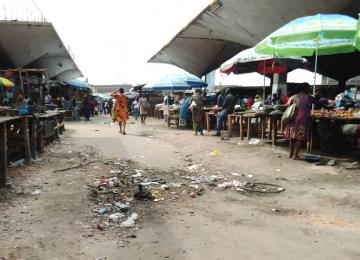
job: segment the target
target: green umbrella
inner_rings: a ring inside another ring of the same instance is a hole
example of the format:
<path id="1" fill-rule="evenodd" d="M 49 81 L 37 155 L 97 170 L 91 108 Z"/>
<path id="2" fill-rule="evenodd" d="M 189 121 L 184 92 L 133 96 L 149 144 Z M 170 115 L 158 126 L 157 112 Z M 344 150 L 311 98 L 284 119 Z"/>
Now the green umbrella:
<path id="1" fill-rule="evenodd" d="M 256 46 L 256 52 L 263 54 L 282 56 L 311 56 L 315 55 L 315 65 L 314 88 L 314 93 L 315 91 L 317 64 L 317 59 L 318 55 L 328 55 L 355 52 L 355 40 L 357 21 L 353 18 L 348 16 L 335 14 L 319 14 L 314 16 L 309 16 L 297 19 L 278 29 L 267 37 Z"/>
<path id="2" fill-rule="evenodd" d="M 357 49 L 360 50 L 360 15 L 359 13 L 359 17 L 357 25 L 356 37 L 356 41 L 355 44 Z"/>

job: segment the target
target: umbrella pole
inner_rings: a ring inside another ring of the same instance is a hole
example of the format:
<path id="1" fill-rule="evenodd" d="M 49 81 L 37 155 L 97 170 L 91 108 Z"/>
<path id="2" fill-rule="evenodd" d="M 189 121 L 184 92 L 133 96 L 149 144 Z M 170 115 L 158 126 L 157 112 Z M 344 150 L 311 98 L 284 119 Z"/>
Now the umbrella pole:
<path id="1" fill-rule="evenodd" d="M 265 68 L 266 64 L 265 59 L 264 61 L 264 70 L 263 85 L 263 101 L 265 101 L 265 91 L 266 77 L 266 72 L 265 74 L 266 70 Z"/>
<path id="2" fill-rule="evenodd" d="M 317 71 L 318 61 L 318 48 L 317 46 L 315 53 L 315 62 L 314 77 L 313 91 L 313 95 L 315 96 L 316 88 Z"/>
<path id="3" fill-rule="evenodd" d="M 313 95 L 315 98 L 316 86 L 317 73 L 318 59 L 318 41 L 317 44 L 315 52 L 315 62 L 314 77 L 313 91 Z M 312 106 L 312 110 L 314 110 L 314 103 Z"/>

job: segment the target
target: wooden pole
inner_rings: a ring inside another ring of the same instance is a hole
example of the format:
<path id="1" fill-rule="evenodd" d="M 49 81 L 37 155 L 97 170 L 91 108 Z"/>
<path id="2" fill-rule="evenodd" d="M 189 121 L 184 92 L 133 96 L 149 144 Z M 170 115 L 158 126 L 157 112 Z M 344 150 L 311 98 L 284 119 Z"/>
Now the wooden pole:
<path id="1" fill-rule="evenodd" d="M 21 89 L 23 97 L 24 97 L 24 93 L 25 95 L 24 91 L 23 82 L 22 73 L 20 69 L 19 73 L 21 88 Z"/>
<path id="2" fill-rule="evenodd" d="M 27 84 L 28 98 L 29 96 L 30 100 L 33 100 L 31 96 L 31 91 L 30 84 L 29 75 L 28 71 L 26 71 Z"/>
<path id="3" fill-rule="evenodd" d="M 31 162 L 31 151 L 29 138 L 28 127 L 27 123 L 28 123 L 26 118 L 22 118 L 21 125 L 23 137 L 24 142 L 25 158 L 26 163 L 30 164 Z"/>
<path id="4" fill-rule="evenodd" d="M 5 187 L 6 185 L 7 165 L 7 131 L 6 122 L 0 124 L 0 188 Z"/>
<path id="5" fill-rule="evenodd" d="M 37 125 L 36 118 L 32 118 L 31 121 L 31 154 L 33 159 L 36 159 L 36 155 L 37 139 Z"/>

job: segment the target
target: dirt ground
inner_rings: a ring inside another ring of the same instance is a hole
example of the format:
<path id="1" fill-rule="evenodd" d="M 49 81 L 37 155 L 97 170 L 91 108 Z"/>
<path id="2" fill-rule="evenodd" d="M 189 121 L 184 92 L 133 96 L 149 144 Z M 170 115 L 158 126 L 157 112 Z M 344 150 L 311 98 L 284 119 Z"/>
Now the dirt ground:
<path id="1" fill-rule="evenodd" d="M 203 136 L 194 136 L 192 131 L 168 128 L 164 122 L 151 118 L 145 127 L 131 119 L 126 136 L 120 135 L 116 126 L 111 124 L 108 117 L 100 116 L 89 122 L 66 122 L 66 132 L 60 141 L 48 146 L 46 154 L 39 160 L 31 165 L 11 168 L 9 178 L 10 187 L 0 194 L 0 259 L 360 259 L 360 222 L 359 215 L 360 205 L 360 170 L 348 170 L 341 166 L 318 166 L 302 161 L 288 160 L 286 150 L 265 145 L 251 145 L 235 138 L 226 142 L 207 133 Z M 180 188 L 171 188 L 158 196 L 156 200 L 134 201 L 131 196 L 137 187 L 137 178 L 126 175 L 139 168 L 145 177 L 158 177 L 169 183 L 184 183 Z M 134 228 L 123 228 L 113 223 L 107 224 L 105 219 L 109 216 L 98 213 L 99 204 L 111 207 L 112 197 L 105 196 L 119 196 L 133 205 L 131 210 L 139 215 Z M 120 186 L 121 194 L 114 192 L 93 195 L 91 185 L 103 175 L 108 176 L 116 167 L 122 167 L 121 174 L 125 175 L 124 180 L 131 180 L 131 187 Z M 284 192 L 273 194 L 256 194 L 231 188 L 224 190 L 217 188 L 218 184 L 231 180 L 272 183 L 285 188 Z M 192 185 L 184 178 L 192 176 L 209 176 L 216 175 L 218 180 L 213 183 Z M 54 173 L 55 170 L 78 165 L 84 163 L 81 167 Z"/>

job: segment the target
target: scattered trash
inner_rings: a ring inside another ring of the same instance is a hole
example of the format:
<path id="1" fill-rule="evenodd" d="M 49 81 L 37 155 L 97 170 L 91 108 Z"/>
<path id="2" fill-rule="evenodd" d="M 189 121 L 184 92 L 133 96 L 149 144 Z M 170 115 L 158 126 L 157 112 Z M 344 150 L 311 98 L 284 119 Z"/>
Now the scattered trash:
<path id="1" fill-rule="evenodd" d="M 81 164 L 70 167 L 65 168 L 57 170 L 54 170 L 53 173 L 61 172 L 66 171 L 77 168 L 80 168 L 88 165 L 95 162 L 96 161 L 91 161 L 89 162 L 81 163 Z"/>
<path id="2" fill-rule="evenodd" d="M 321 157 L 317 156 L 309 155 L 307 156 L 305 156 L 304 159 L 305 161 L 313 163 L 320 162 L 321 162 Z"/>
<path id="3" fill-rule="evenodd" d="M 280 212 L 280 210 L 274 208 L 273 207 L 272 212 Z"/>
<path id="4" fill-rule="evenodd" d="M 103 214 L 108 210 L 105 208 L 99 208 L 98 211 L 99 214 Z"/>
<path id="5" fill-rule="evenodd" d="M 221 137 L 221 140 L 230 140 L 230 137 L 228 136 L 223 136 L 225 137 Z"/>
<path id="6" fill-rule="evenodd" d="M 138 200 L 147 199 L 151 199 L 152 197 L 152 195 L 150 191 L 145 190 L 143 185 L 139 184 L 138 187 L 139 191 L 134 194 L 134 198 Z"/>
<path id="7" fill-rule="evenodd" d="M 158 178 L 154 178 L 150 179 L 146 179 L 142 182 L 140 184 L 144 186 L 155 185 L 165 184 L 166 182 L 165 180 Z"/>
<path id="8" fill-rule="evenodd" d="M 196 193 L 195 192 L 191 192 L 190 195 L 191 198 L 196 198 Z"/>
<path id="9" fill-rule="evenodd" d="M 261 143 L 261 140 L 259 139 L 251 139 L 248 143 L 248 144 L 253 145 L 257 145 Z"/>
<path id="10" fill-rule="evenodd" d="M 256 183 L 246 182 L 240 187 L 246 191 L 252 192 L 267 193 L 279 193 L 285 191 L 285 188 L 282 187 L 278 185 L 265 183 Z"/>
<path id="11" fill-rule="evenodd" d="M 194 171 L 198 169 L 199 167 L 199 165 L 191 165 L 186 168 L 190 171 Z"/>
<path id="12" fill-rule="evenodd" d="M 250 174 L 246 176 L 249 178 L 253 178 L 253 175 Z"/>
<path id="13" fill-rule="evenodd" d="M 231 181 L 233 182 L 225 182 L 220 184 L 219 183 L 217 187 L 221 189 L 226 189 L 231 187 L 236 188 L 241 187 L 245 184 L 241 182 L 236 180 Z"/>
<path id="14" fill-rule="evenodd" d="M 120 174 L 123 172 L 120 170 L 110 170 L 110 172 L 108 173 L 113 174 Z"/>
<path id="15" fill-rule="evenodd" d="M 135 169 L 136 174 L 131 175 L 131 177 L 135 178 L 139 178 L 143 176 L 144 172 L 143 170 L 139 170 Z"/>
<path id="16" fill-rule="evenodd" d="M 327 166 L 335 166 L 336 165 L 336 161 L 337 160 L 333 159 L 327 162 Z"/>
<path id="17" fill-rule="evenodd" d="M 192 176 L 187 176 L 183 177 L 184 179 L 189 180 L 190 180 L 192 184 L 208 183 L 212 183 L 218 180 L 219 178 L 219 177 L 215 175 L 210 175 L 212 176 L 196 176 L 198 177 Z"/>
<path id="18" fill-rule="evenodd" d="M 236 176 L 240 176 L 240 174 L 236 173 L 230 173 L 230 175 Z"/>
<path id="19" fill-rule="evenodd" d="M 360 168 L 360 166 L 358 162 L 355 162 L 353 163 L 349 166 L 345 167 L 345 169 L 352 170 L 356 170 Z"/>
<path id="20" fill-rule="evenodd" d="M 102 231 L 109 227 L 111 225 L 107 222 L 101 222 L 103 223 L 98 223 L 97 228 L 98 229 Z"/>
<path id="21" fill-rule="evenodd" d="M 222 153 L 216 150 L 215 150 L 211 152 L 209 152 L 210 157 L 211 156 L 220 156 Z"/>
<path id="22" fill-rule="evenodd" d="M 126 228 L 133 227 L 135 226 L 135 222 L 138 218 L 138 214 L 136 213 L 132 213 L 130 217 L 129 217 L 124 221 L 120 224 L 120 227 L 124 227 Z"/>
<path id="23" fill-rule="evenodd" d="M 35 190 L 35 191 L 30 194 L 32 195 L 40 195 L 41 194 L 41 190 Z"/>
<path id="24" fill-rule="evenodd" d="M 118 185 L 119 183 L 119 181 L 117 177 L 113 177 L 109 178 L 102 177 L 102 179 L 93 183 L 93 186 L 97 188 L 99 190 L 105 190 L 113 187 Z"/>
<path id="25" fill-rule="evenodd" d="M 120 202 L 116 202 L 113 204 L 121 210 L 121 211 L 126 212 L 130 209 L 130 206 L 127 204 L 125 204 Z"/>
<path id="26" fill-rule="evenodd" d="M 16 161 L 11 163 L 10 166 L 11 167 L 16 167 L 23 166 L 25 163 L 25 159 L 21 159 Z"/>
<path id="27" fill-rule="evenodd" d="M 116 213 L 109 215 L 109 220 L 116 223 L 117 221 L 118 223 L 119 219 L 125 217 L 125 215 L 121 213 L 117 212 L 119 213 Z"/>

